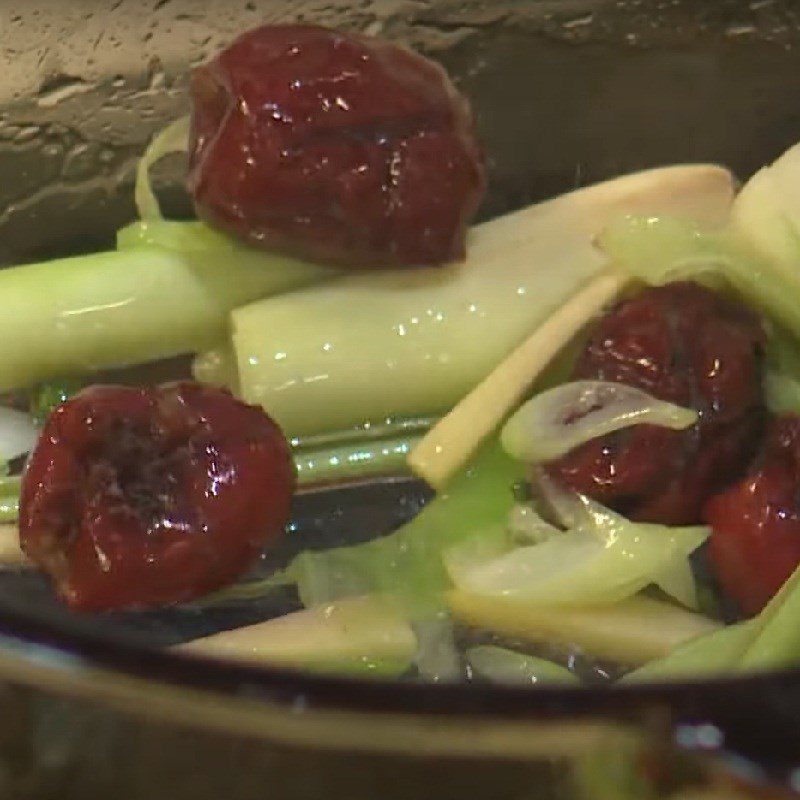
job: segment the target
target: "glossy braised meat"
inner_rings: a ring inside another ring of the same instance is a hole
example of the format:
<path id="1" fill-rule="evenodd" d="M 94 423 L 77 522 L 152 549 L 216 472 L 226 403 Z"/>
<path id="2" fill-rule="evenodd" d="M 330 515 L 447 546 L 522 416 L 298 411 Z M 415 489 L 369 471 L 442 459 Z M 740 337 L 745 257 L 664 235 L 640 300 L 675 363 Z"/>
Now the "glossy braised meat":
<path id="1" fill-rule="evenodd" d="M 466 227 L 476 211 L 485 189 L 483 157 L 475 136 L 473 119 L 467 100 L 458 93 L 441 67 L 402 46 L 367 36 L 335 32 L 318 26 L 266 26 L 246 33 L 193 74 L 189 187 L 200 217 L 255 244 L 347 266 L 436 264 L 464 257 Z"/>
<path id="2" fill-rule="evenodd" d="M 158 605 L 188 600 L 229 583 L 256 559 L 264 546 L 281 534 L 289 513 L 295 478 L 293 461 L 281 431 L 262 410 L 240 402 L 224 391 L 186 382 L 149 389 L 118 386 L 91 386 L 57 408 L 48 420 L 24 474 L 20 506 L 20 540 L 24 552 L 50 576 L 60 597 L 76 610 L 101 610 Z"/>
<path id="3" fill-rule="evenodd" d="M 800 415 L 786 415 L 773 421 L 770 425 L 763 449 L 753 468 L 746 477 L 709 501 L 706 506 L 705 516 L 712 529 L 709 546 L 711 561 L 724 591 L 737 602 L 744 613 L 754 614 L 761 610 L 800 563 Z"/>
<path id="4" fill-rule="evenodd" d="M 707 497 L 742 474 L 757 445 L 764 419 L 760 367 L 764 336 L 759 319 L 745 307 L 693 282 L 676 282 L 660 287 L 646 289 L 631 299 L 624 300 L 598 323 L 574 368 L 574 378 L 613 381 L 641 388 L 656 397 L 700 411 L 700 422 L 685 432 L 641 424 L 588 442 L 549 466 L 550 473 L 580 492 L 585 493 L 635 519 L 672 524 L 698 523 L 703 503 Z"/>

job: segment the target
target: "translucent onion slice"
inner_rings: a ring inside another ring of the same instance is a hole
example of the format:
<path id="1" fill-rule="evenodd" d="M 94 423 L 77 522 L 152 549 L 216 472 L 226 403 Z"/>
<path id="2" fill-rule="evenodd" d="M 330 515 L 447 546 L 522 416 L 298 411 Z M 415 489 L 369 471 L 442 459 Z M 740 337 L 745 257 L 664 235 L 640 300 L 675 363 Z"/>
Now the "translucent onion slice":
<path id="1" fill-rule="evenodd" d="M 162 218 L 159 203 L 152 189 L 149 174 L 150 168 L 165 156 L 174 152 L 186 152 L 188 147 L 189 127 L 189 117 L 185 116 L 173 122 L 156 135 L 140 159 L 137 168 L 134 192 L 135 203 L 141 220 L 157 220 Z"/>
<path id="2" fill-rule="evenodd" d="M 512 506 L 507 519 L 507 529 L 513 540 L 520 544 L 537 544 L 562 533 L 560 529 L 543 519 L 533 506 L 528 503 L 517 503 Z"/>
<path id="3" fill-rule="evenodd" d="M 628 427 L 640 424 L 652 424 L 679 430 L 689 427 L 699 419 L 697 412 L 655 398 L 643 391 L 623 384 L 599 381 L 574 381 L 543 392 L 525 403 L 508 421 L 501 432 L 501 443 L 508 454 L 519 460 L 531 463 L 540 463 L 557 459 L 576 447 L 594 438 Z"/>
<path id="4" fill-rule="evenodd" d="M 8 462 L 31 451 L 37 442 L 39 433 L 36 425 L 31 416 L 27 413 L 0 405 L 0 462 Z"/>
<path id="5" fill-rule="evenodd" d="M 566 533 L 532 546 L 511 548 L 479 546 L 469 543 L 448 550 L 444 555 L 445 566 L 454 585 L 460 590 L 481 596 L 496 597 L 554 604 L 573 604 L 611 603 L 631 596 L 647 586 L 659 580 L 698 547 L 708 537 L 709 529 L 703 526 L 676 528 L 651 524 L 633 523 L 586 498 L 578 496 L 584 508 L 577 527 Z"/>

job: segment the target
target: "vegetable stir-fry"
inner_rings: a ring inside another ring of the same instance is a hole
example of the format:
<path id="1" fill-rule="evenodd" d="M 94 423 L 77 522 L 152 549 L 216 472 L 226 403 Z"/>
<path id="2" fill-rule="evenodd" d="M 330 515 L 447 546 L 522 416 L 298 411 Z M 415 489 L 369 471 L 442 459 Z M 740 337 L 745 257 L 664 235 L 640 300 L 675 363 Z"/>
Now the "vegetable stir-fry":
<path id="1" fill-rule="evenodd" d="M 0 367 L 0 459 L 0 563 L 45 571 L 59 599 L 78 612 L 132 610 L 194 601 L 201 607 L 247 602 L 280 589 L 295 599 L 290 613 L 179 645 L 175 652 L 349 674 L 540 685 L 669 679 L 800 665 L 800 144 L 735 191 L 736 180 L 721 166 L 685 165 L 651 170 L 592 186 L 469 228 L 485 187 L 484 159 L 469 105 L 441 68 L 402 46 L 309 26 L 268 26 L 247 33 L 192 76 L 192 113 L 157 136 L 137 172 L 138 219 L 119 232 L 116 250 L 2 270 L 0 334 L 11 344 Z M 360 544 L 301 551 L 266 578 L 246 578 L 248 570 L 282 536 L 295 486 L 413 473 L 436 490 L 436 497 L 400 529 Z M 188 186 L 200 220 L 165 220 L 149 182 L 149 166 L 173 149 L 189 152 Z M 96 385 L 102 372 L 189 355 L 194 376 L 152 386 Z"/>

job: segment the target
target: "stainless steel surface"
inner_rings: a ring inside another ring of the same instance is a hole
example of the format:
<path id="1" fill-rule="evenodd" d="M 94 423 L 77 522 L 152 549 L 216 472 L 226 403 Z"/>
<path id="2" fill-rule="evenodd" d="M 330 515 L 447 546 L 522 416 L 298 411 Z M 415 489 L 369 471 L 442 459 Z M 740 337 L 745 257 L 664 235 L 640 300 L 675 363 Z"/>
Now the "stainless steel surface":
<path id="1" fill-rule="evenodd" d="M 0 2 L 0 263 L 12 263 L 109 245 L 116 228 L 133 217 L 132 184 L 135 161 L 152 133 L 187 109 L 186 71 L 242 30 L 264 21 L 305 20 L 368 31 L 407 41 L 444 63 L 474 101 L 490 161 L 492 189 L 482 214 L 490 215 L 588 182 L 645 166 L 687 160 L 723 161 L 744 177 L 800 137 L 800 11 L 795 2 L 766 0 L 565 0 L 293 2 L 228 0 L 93 0 Z M 343 707 L 332 717 L 307 709 L 303 690 L 272 696 L 243 687 L 237 698 L 147 681 L 133 662 L 125 675 L 58 653 L 56 636 L 43 648 L 7 638 L 0 641 L 0 715 L 0 798 L 90 798 L 113 795 L 121 800 L 167 800 L 253 797 L 446 800 L 464 796 L 509 800 L 576 796 L 571 771 L 592 754 L 610 764 L 629 748 L 692 773 L 701 767 L 674 749 L 674 708 L 661 698 L 577 717 L 569 706 L 542 708 L 534 699 L 517 713 L 412 715 L 396 710 L 353 711 Z M 180 163 L 173 159 L 157 170 L 157 183 L 174 215 L 190 211 L 179 185 Z M 753 704 L 742 712 L 741 729 L 752 729 Z"/>

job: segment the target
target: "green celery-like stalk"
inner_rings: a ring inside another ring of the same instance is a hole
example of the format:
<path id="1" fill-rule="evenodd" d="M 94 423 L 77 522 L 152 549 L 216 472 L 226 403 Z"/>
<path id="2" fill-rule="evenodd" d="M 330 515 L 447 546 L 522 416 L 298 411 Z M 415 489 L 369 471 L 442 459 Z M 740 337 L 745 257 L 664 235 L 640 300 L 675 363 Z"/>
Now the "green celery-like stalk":
<path id="1" fill-rule="evenodd" d="M 146 245 L 118 251 L 96 253 L 0 270 L 0 296 L 3 300 L 3 313 L 0 317 L 0 339 L 7 344 L 0 368 L 0 391 L 25 387 L 59 376 L 85 374 L 103 368 L 144 362 L 209 348 L 226 336 L 228 313 L 237 306 L 265 296 L 326 279 L 335 274 L 331 269 L 231 243 L 180 250 Z"/>
<path id="2" fill-rule="evenodd" d="M 383 475 L 406 474 L 408 470 L 406 463 L 407 456 L 411 449 L 419 440 L 420 436 L 401 436 L 388 439 L 368 440 L 357 442 L 345 442 L 320 449 L 294 451 L 294 458 L 297 469 L 298 484 L 302 486 Z"/>
<path id="3" fill-rule="evenodd" d="M 369 271 L 347 275 L 321 288 L 309 288 L 238 308 L 231 317 L 234 364 L 219 365 L 215 373 L 221 376 L 237 373 L 236 384 L 244 400 L 263 405 L 291 436 L 344 428 L 397 416 L 436 414 L 450 408 L 491 371 L 501 359 L 606 265 L 593 239 L 612 219 L 624 214 L 684 213 L 694 219 L 719 221 L 727 215 L 732 193 L 729 173 L 716 167 L 686 166 L 645 172 L 583 189 L 476 226 L 470 232 L 466 262 L 437 268 Z M 221 350 L 222 360 L 231 358 L 230 351 Z"/>

